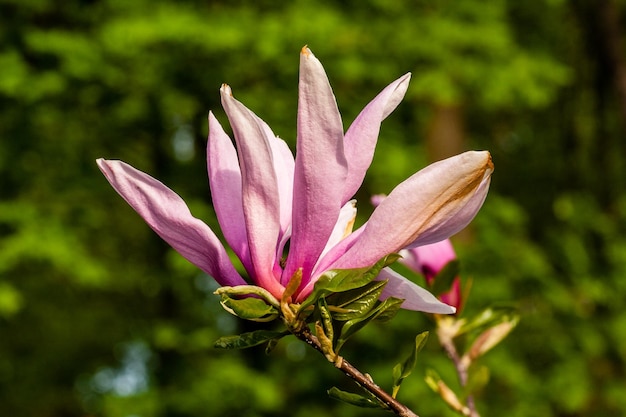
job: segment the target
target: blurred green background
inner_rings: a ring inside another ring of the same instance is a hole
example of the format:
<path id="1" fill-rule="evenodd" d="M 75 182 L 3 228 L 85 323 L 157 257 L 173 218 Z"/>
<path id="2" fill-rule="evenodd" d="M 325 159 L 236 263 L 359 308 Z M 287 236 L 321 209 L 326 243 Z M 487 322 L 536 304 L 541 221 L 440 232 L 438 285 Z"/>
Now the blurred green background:
<path id="1" fill-rule="evenodd" d="M 132 0 L 0 0 L 0 415 L 49 417 L 326 416 L 378 416 L 384 413 L 351 408 L 326 397 L 329 386 L 354 387 L 320 355 L 288 337 L 267 357 L 262 348 L 239 352 L 216 351 L 211 344 L 220 336 L 255 328 L 224 313 L 212 292 L 216 284 L 165 245 L 110 187 L 95 165 L 96 157 L 120 158 L 162 180 L 186 199 L 195 214 L 218 230 L 211 207 L 205 168 L 206 119 L 209 108 L 227 126 L 219 101 L 219 85 L 229 82 L 235 94 L 294 148 L 299 50 L 306 43 L 327 68 L 346 126 L 385 85 L 410 70 L 414 75 L 405 101 L 383 124 L 375 161 L 359 194 L 360 222 L 370 213 L 369 194 L 385 192 L 429 162 L 468 149 L 490 149 L 496 168 L 489 197 L 469 231 L 453 239 L 462 261 L 463 275 L 474 279 L 467 314 L 494 303 L 518 306 L 523 317 L 516 331 L 482 361 L 491 369 L 491 381 L 477 399 L 483 416 L 626 416 L 626 63 L 624 46 L 626 2 L 622 0 L 404 0 L 184 1 Z M 433 324 L 419 313 L 403 312 L 389 325 L 373 326 L 347 345 L 344 355 L 382 384 L 391 384 L 391 367 L 409 351 L 414 336 Z M 423 417 L 453 415 L 422 381 L 429 366 L 451 381 L 454 371 L 432 337 L 414 374 L 404 384 L 399 398 Z"/>

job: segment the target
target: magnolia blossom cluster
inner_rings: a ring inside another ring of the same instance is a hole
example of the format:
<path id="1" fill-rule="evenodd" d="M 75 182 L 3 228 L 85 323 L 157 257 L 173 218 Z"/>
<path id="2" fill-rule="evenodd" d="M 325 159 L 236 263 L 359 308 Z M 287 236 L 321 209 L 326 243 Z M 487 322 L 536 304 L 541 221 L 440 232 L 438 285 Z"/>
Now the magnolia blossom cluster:
<path id="1" fill-rule="evenodd" d="M 352 198 L 361 185 L 373 157 L 381 123 L 398 105 L 407 90 L 410 74 L 406 74 L 390 84 L 367 105 L 345 133 L 334 95 L 322 65 L 306 46 L 300 54 L 300 63 L 296 150 L 295 157 L 282 139 L 278 138 L 265 122 L 234 98 L 229 86 L 223 85 L 220 90 L 222 103 L 233 131 L 235 145 L 214 116 L 210 112 L 207 151 L 208 176 L 216 215 L 226 242 L 241 261 L 247 277 L 241 275 L 230 260 L 225 247 L 206 224 L 192 215 L 181 197 L 157 180 L 121 161 L 98 159 L 98 166 L 115 189 L 144 219 L 151 228 L 183 256 L 215 279 L 222 286 L 234 286 L 252 283 L 265 289 L 278 299 L 295 272 L 302 272 L 302 281 L 292 300 L 299 303 L 310 294 L 317 279 L 328 270 L 368 267 L 387 255 L 441 241 L 461 230 L 472 220 L 486 198 L 493 166 L 488 151 L 468 152 L 433 164 L 416 173 L 400 184 L 379 204 L 367 222 L 353 231 L 357 203 Z M 436 299 L 431 293 L 386 267 L 377 278 L 389 280 L 381 298 L 393 296 L 404 299 L 403 308 L 443 314 L 454 312 L 454 308 Z"/>

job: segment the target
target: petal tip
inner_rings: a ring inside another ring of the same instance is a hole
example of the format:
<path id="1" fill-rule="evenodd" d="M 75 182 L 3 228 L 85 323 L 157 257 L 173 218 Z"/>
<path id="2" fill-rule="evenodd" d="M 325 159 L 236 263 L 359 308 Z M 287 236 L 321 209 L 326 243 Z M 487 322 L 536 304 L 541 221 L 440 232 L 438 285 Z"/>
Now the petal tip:
<path id="1" fill-rule="evenodd" d="M 220 92 L 223 96 L 224 95 L 232 97 L 233 96 L 231 87 L 228 84 L 224 83 L 221 85 Z"/>
<path id="2" fill-rule="evenodd" d="M 308 58 L 309 56 L 313 55 L 311 50 L 309 49 L 307 45 L 306 45 L 302 47 L 301 51 L 301 55 Z"/>

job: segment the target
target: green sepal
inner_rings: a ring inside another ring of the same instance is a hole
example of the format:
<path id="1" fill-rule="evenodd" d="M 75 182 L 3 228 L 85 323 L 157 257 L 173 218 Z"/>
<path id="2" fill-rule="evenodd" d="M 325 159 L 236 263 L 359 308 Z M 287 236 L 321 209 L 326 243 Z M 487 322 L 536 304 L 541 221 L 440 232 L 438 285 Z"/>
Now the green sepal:
<path id="1" fill-rule="evenodd" d="M 220 295 L 226 294 L 233 298 L 235 297 L 240 298 L 255 295 L 262 299 L 266 301 L 266 303 L 273 306 L 278 309 L 280 305 L 279 301 L 270 293 L 265 289 L 261 287 L 250 285 L 240 285 L 238 286 L 224 286 L 217 289 L 213 294 Z"/>
<path id="2" fill-rule="evenodd" d="M 334 337 L 333 318 L 329 310 L 325 297 L 320 297 L 317 303 L 317 307 L 319 311 L 322 327 L 324 333 L 329 340 L 333 341 Z"/>
<path id="3" fill-rule="evenodd" d="M 373 281 L 360 288 L 359 288 L 336 294 L 331 301 L 333 308 L 333 319 L 340 321 L 347 321 L 367 313 L 375 306 L 387 282 L 385 279 L 384 281 Z"/>
<path id="4" fill-rule="evenodd" d="M 392 264 L 401 257 L 397 254 L 391 254 L 382 258 L 371 267 L 358 268 L 354 269 L 339 269 L 327 271 L 319 277 L 315 284 L 312 293 L 303 302 L 300 307 L 301 311 L 314 304 L 320 297 L 333 293 L 343 292 L 362 287 L 375 279 L 383 268 Z"/>
<path id="5" fill-rule="evenodd" d="M 328 390 L 328 394 L 331 398 L 345 402 L 359 407 L 366 408 L 370 408 L 387 409 L 387 407 L 383 404 L 378 401 L 373 397 L 367 397 L 359 394 L 343 391 L 335 387 L 333 387 Z"/>
<path id="6" fill-rule="evenodd" d="M 214 344 L 214 348 L 225 349 L 243 349 L 259 345 L 266 342 L 279 339 L 291 333 L 284 331 L 280 332 L 276 331 L 259 330 L 256 331 L 245 333 L 239 335 L 225 336 L 218 339 Z"/>
<path id="7" fill-rule="evenodd" d="M 347 340 L 350 337 L 363 328 L 367 324 L 378 317 L 393 312 L 397 312 L 404 300 L 390 297 L 379 303 L 378 306 L 371 310 L 366 314 L 347 321 L 342 327 L 340 335 L 336 343 L 336 352 L 339 352 L 340 349 Z"/>
<path id="8" fill-rule="evenodd" d="M 393 387 L 392 396 L 395 398 L 399 390 L 402 381 L 411 374 L 417 362 L 417 356 L 424 346 L 428 338 L 429 332 L 425 331 L 417 335 L 415 339 L 415 346 L 411 353 L 403 363 L 399 363 L 393 367 Z"/>
<path id="9" fill-rule="evenodd" d="M 438 274 L 434 277 L 432 286 L 430 287 L 430 291 L 433 295 L 437 296 L 443 293 L 450 291 L 455 278 L 459 276 L 460 268 L 460 262 L 456 259 L 450 261 L 440 270 Z"/>
<path id="10" fill-rule="evenodd" d="M 276 319 L 278 316 L 278 310 L 274 307 L 268 304 L 263 299 L 252 297 L 243 298 L 239 299 L 230 297 L 228 293 L 222 293 L 220 302 L 224 309 L 234 315 L 243 319 L 264 322 L 270 321 Z"/>

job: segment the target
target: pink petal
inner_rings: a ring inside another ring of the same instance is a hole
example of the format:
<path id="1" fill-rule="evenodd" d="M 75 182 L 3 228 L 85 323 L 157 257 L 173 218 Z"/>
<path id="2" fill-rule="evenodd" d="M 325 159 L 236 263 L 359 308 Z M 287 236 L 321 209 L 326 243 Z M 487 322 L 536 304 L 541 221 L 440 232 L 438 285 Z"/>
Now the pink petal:
<path id="1" fill-rule="evenodd" d="M 332 267 L 337 268 L 353 268 L 371 265 L 384 256 L 404 248 L 432 243 L 445 239 L 463 229 L 474 217 L 486 197 L 493 167 L 489 152 L 469 152 L 432 164 L 415 174 L 395 188 L 380 204 L 373 213 L 359 239 L 352 246 Z"/>
<path id="2" fill-rule="evenodd" d="M 148 224 L 151 228 L 185 258 L 215 279 L 220 285 L 227 286 L 242 285 L 246 283 L 232 265 L 224 248 L 210 228 L 200 220 L 192 216 L 187 206 L 179 196 L 160 182 L 148 175 L 120 161 L 109 161 L 98 158 L 97 163 L 100 169 L 114 188 L 137 212 Z"/>
<path id="3" fill-rule="evenodd" d="M 420 246 L 410 249 L 400 251 L 401 256 L 400 262 L 406 265 L 414 270 L 423 274 L 429 282 L 451 261 L 457 259 L 453 246 L 449 239 L 445 239 L 435 243 Z"/>
<path id="4" fill-rule="evenodd" d="M 276 175 L 280 206 L 280 216 L 281 236 L 291 232 L 292 216 L 293 190 L 295 163 L 293 155 L 287 144 L 281 139 L 273 135 L 269 137 L 269 143 L 272 150 L 274 169 Z"/>
<path id="5" fill-rule="evenodd" d="M 455 313 L 456 309 L 440 301 L 431 293 L 389 268 L 384 268 L 376 279 L 379 280 L 389 280 L 381 295 L 380 299 L 383 300 L 389 297 L 394 297 L 406 300 L 402 304 L 403 309 L 439 314 L 451 314 Z"/>
<path id="6" fill-rule="evenodd" d="M 340 211 L 339 217 L 323 251 L 320 256 L 320 260 L 334 247 L 345 238 L 352 233 L 353 228 L 357 212 L 356 205 L 356 200 L 350 200 L 344 205 Z"/>
<path id="7" fill-rule="evenodd" d="M 303 48 L 301 54 L 298 111 L 298 134 L 294 186 L 292 235 L 290 245 L 290 251 L 282 279 L 284 285 L 298 268 L 303 268 L 303 285 L 309 278 L 313 267 L 321 254 L 336 223 L 342 206 L 342 198 L 347 172 L 347 164 L 343 149 L 343 129 L 341 119 L 331 87 L 321 64 L 308 48 Z"/>
<path id="8" fill-rule="evenodd" d="M 246 225 L 249 249 L 254 270 L 253 280 L 260 286 L 266 289 L 279 298 L 284 288 L 280 284 L 274 274 L 274 269 L 277 264 L 276 250 L 280 231 L 280 203 L 276 176 L 274 170 L 272 149 L 264 126 L 259 122 L 259 118 L 242 104 L 234 99 L 228 86 L 224 85 L 221 89 L 222 104 L 230 121 L 233 130 L 238 151 L 242 178 L 242 193 L 243 209 Z"/>
<path id="9" fill-rule="evenodd" d="M 381 122 L 395 109 L 405 95 L 410 79 L 409 73 L 390 84 L 380 93 L 364 108 L 345 134 L 344 143 L 345 153 L 349 168 L 342 201 L 348 201 L 357 191 L 361 186 L 367 170 L 371 164 L 379 134 Z"/>
<path id="10" fill-rule="evenodd" d="M 208 174 L 214 209 L 225 239 L 242 262 L 247 271 L 252 271 L 250 256 L 243 209 L 242 194 L 242 181 L 237 154 L 232 142 L 211 111 L 209 117 L 209 130 L 207 148 L 207 160 Z"/>

